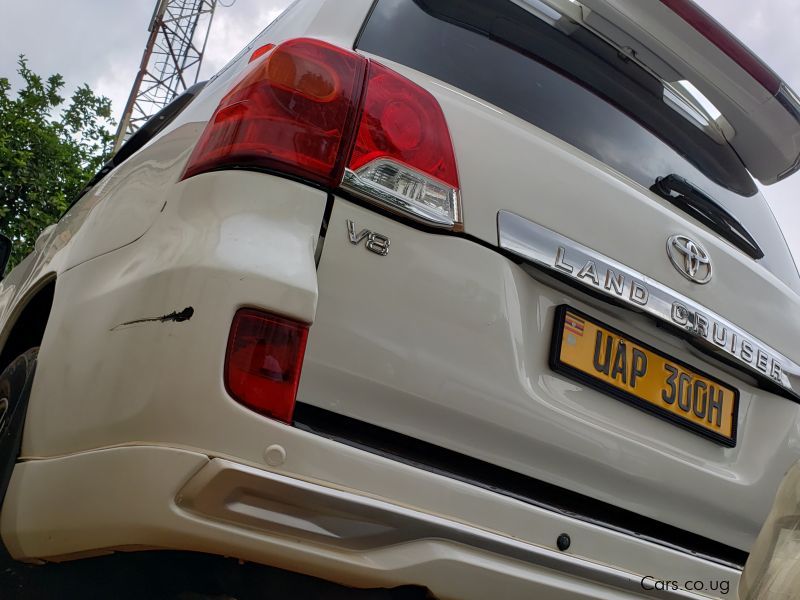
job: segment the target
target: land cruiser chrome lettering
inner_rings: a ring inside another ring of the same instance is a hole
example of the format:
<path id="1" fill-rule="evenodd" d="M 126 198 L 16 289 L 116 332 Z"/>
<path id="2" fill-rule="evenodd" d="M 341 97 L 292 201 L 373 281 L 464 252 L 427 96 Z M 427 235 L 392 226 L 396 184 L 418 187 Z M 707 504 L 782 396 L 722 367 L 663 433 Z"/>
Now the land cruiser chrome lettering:
<path id="1" fill-rule="evenodd" d="M 649 298 L 649 290 L 645 284 L 630 277 L 626 279 L 625 275 L 610 268 L 598 267 L 598 262 L 586 259 L 578 269 L 578 263 L 571 264 L 565 247 L 559 246 L 552 264 L 554 268 L 569 274 L 573 274 L 577 271 L 574 277 L 584 282 L 621 298 L 628 298 L 631 302 L 641 305 L 646 305 Z"/>
<path id="2" fill-rule="evenodd" d="M 800 366 L 734 324 L 670 288 L 632 269 L 585 246 L 513 213 L 500 211 L 498 215 L 498 227 L 499 243 L 502 248 L 538 266 L 561 274 L 576 283 L 618 300 L 630 307 L 676 326 L 706 343 L 709 349 L 723 353 L 758 376 L 764 378 L 786 390 L 794 398 L 800 401 Z"/>
<path id="3" fill-rule="evenodd" d="M 783 379 L 783 368 L 779 359 L 763 348 L 754 348 L 753 344 L 722 322 L 695 310 L 689 308 L 681 302 L 675 301 L 672 306 L 671 317 L 675 324 L 701 338 L 716 345 L 777 383 L 781 383 Z"/>

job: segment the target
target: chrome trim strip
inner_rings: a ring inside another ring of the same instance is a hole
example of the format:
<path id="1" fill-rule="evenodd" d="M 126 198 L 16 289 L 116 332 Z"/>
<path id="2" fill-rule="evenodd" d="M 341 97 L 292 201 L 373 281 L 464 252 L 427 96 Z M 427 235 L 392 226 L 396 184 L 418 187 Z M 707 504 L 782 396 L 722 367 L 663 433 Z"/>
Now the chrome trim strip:
<path id="1" fill-rule="evenodd" d="M 498 234 L 500 247 L 522 258 L 605 296 L 613 298 L 629 308 L 648 314 L 688 333 L 702 344 L 703 348 L 722 355 L 756 376 L 782 388 L 796 401 L 800 400 L 800 366 L 754 336 L 709 309 L 660 283 L 622 264 L 564 236 L 513 213 L 501 210 L 498 214 Z"/>
<path id="2" fill-rule="evenodd" d="M 439 539 L 459 544 L 560 572 L 637 595 L 642 594 L 641 575 L 630 573 L 568 554 L 516 540 L 512 538 L 380 500 L 315 484 L 221 459 L 215 457 L 195 475 L 176 496 L 176 504 L 182 509 L 198 515 L 257 530 L 267 531 L 314 543 L 331 545 L 341 550 L 361 552 L 409 542 Z M 686 590 L 653 590 L 656 598 L 706 598 Z"/>

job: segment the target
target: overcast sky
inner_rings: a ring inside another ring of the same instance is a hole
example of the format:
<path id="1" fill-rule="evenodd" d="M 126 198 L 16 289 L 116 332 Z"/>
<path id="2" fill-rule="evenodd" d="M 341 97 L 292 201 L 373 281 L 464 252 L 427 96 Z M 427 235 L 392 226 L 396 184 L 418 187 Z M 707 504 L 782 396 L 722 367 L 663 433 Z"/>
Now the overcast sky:
<path id="1" fill-rule="evenodd" d="M 111 98 L 117 115 L 122 111 L 139 64 L 147 36 L 147 28 L 156 0 L 0 0 L 0 76 L 11 77 L 15 70 L 16 55 L 23 53 L 29 58 L 31 69 L 40 74 L 61 73 L 71 87 L 87 82 L 95 91 Z M 698 0 L 700 4 L 744 41 L 796 90 L 800 91 L 800 0 Z M 291 0 L 220 0 L 221 4 L 235 3 L 231 8 L 219 6 L 214 20 L 203 67 L 203 76 L 209 76 L 220 68 L 289 4 Z M 788 180 L 764 190 L 800 263 L 800 173 Z"/>

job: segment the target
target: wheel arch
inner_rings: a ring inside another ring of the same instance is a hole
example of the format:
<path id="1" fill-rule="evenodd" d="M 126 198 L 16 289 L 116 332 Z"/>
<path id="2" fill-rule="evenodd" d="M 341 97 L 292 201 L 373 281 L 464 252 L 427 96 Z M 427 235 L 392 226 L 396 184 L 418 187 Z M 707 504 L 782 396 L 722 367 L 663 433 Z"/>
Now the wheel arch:
<path id="1" fill-rule="evenodd" d="M 52 308 L 55 291 L 56 279 L 54 274 L 42 279 L 18 304 L 5 326 L 2 338 L 2 350 L 0 350 L 0 373 L 17 357 L 29 349 L 40 345 L 43 339 Z"/>

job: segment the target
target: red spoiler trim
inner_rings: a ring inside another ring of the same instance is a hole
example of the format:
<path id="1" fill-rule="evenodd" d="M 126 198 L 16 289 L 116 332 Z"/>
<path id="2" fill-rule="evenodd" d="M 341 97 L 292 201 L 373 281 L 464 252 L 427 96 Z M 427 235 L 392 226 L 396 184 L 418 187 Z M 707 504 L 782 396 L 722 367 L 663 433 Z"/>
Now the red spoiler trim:
<path id="1" fill-rule="evenodd" d="M 691 0 L 662 0 L 660 1 L 679 16 L 741 67 L 774 96 L 779 93 L 782 81 L 780 77 L 762 61 L 746 46 L 717 21 Z"/>

